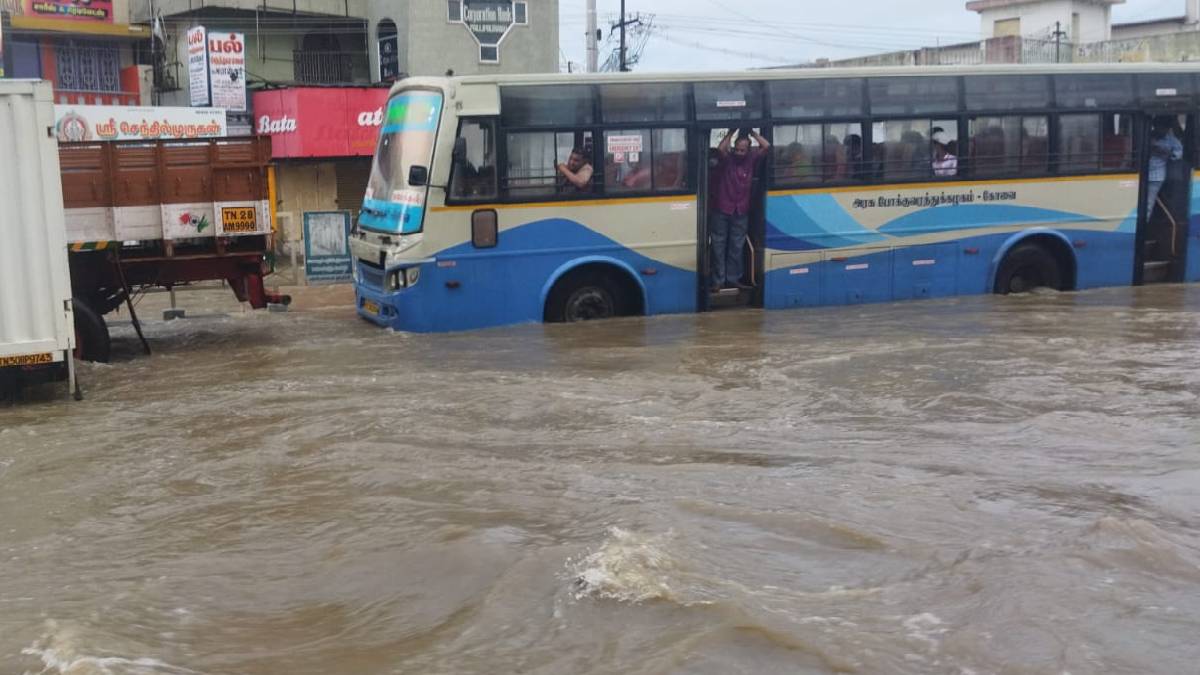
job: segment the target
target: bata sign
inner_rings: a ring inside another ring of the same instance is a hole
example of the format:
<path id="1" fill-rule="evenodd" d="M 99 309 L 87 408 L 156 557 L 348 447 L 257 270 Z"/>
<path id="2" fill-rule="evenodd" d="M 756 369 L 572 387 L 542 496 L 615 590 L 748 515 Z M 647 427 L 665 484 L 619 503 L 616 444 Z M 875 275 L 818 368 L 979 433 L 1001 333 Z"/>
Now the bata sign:
<path id="1" fill-rule="evenodd" d="M 387 88 L 290 88 L 281 90 L 255 92 L 253 96 L 256 133 L 272 135 L 273 157 L 278 158 L 369 156 L 374 154 L 388 92 Z"/>
<path id="2" fill-rule="evenodd" d="M 138 107 L 71 105 L 55 105 L 56 135 L 59 141 L 100 141 L 209 138 L 227 136 L 226 115 L 224 109 L 173 107 Z"/>

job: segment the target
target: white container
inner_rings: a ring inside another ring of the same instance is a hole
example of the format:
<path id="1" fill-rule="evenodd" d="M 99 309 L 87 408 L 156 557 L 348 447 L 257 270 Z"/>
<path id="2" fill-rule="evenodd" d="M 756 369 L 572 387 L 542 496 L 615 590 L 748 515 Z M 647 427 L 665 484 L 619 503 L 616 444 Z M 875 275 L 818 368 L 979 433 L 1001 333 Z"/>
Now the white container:
<path id="1" fill-rule="evenodd" d="M 55 121 L 52 88 L 48 82 L 27 80 L 0 80 L 0 369 L 67 362 L 71 389 L 75 390 L 73 360 L 70 356 L 75 342 L 66 233 L 58 150 L 54 130 Z"/>

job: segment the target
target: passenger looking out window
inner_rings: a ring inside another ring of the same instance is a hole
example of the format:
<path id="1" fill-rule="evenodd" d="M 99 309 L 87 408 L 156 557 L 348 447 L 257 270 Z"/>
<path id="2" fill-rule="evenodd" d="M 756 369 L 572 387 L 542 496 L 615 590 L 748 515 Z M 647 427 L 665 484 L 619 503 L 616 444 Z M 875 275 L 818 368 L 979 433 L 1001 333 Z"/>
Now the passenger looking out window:
<path id="1" fill-rule="evenodd" d="M 584 149 L 576 147 L 572 149 L 567 162 L 558 164 L 557 169 L 559 176 L 559 191 L 572 191 L 585 192 L 590 191 L 593 172 L 593 168 Z"/>
<path id="2" fill-rule="evenodd" d="M 935 176 L 942 177 L 951 177 L 957 175 L 958 163 L 957 155 L 952 151 L 957 149 L 951 145 L 955 143 L 942 128 L 934 128 L 931 137 L 931 143 L 933 155 L 932 167 Z"/>

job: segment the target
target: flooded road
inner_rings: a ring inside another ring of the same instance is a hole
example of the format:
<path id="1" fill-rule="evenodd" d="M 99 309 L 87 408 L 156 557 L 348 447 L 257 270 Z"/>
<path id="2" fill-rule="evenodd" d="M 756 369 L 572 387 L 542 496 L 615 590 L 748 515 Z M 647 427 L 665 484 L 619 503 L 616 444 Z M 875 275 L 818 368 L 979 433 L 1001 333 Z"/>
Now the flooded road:
<path id="1" fill-rule="evenodd" d="M 155 356 L 141 357 L 128 329 L 117 330 L 120 363 L 82 369 L 88 399 L 78 404 L 48 396 L 0 412 L 0 673 L 74 675 L 497 673 L 1195 673 L 1200 655 L 1200 287 L 1169 286 L 1004 298 L 986 297 L 810 311 L 725 313 L 428 336 L 377 331 L 340 306 L 303 312 L 212 315 L 148 327 Z"/>

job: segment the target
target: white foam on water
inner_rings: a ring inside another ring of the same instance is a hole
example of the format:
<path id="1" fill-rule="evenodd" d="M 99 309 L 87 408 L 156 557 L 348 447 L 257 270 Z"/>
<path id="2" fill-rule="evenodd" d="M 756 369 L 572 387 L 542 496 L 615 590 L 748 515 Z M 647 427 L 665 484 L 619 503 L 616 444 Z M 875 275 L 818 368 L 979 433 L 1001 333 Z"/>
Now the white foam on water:
<path id="1" fill-rule="evenodd" d="M 934 614 L 927 612 L 911 616 L 903 620 L 902 624 L 907 631 L 907 638 L 927 646 L 930 652 L 936 653 L 940 647 L 941 637 L 950 629 L 943 627 L 943 621 Z"/>
<path id="2" fill-rule="evenodd" d="M 46 633 L 35 643 L 21 651 L 23 655 L 36 657 L 43 663 L 40 671 L 25 671 L 22 675 L 202 675 L 197 671 L 175 666 L 154 658 L 144 657 L 97 656 L 81 653 L 81 638 L 78 631 L 69 627 L 63 627 L 53 620 L 47 622 Z"/>
<path id="3" fill-rule="evenodd" d="M 576 599 L 593 598 L 635 603 L 653 600 L 677 600 L 677 590 L 671 581 L 678 571 L 678 565 L 665 549 L 666 535 L 650 536 L 628 531 L 618 527 L 609 527 L 607 538 L 598 549 L 577 562 L 567 564 L 573 573 Z"/>

